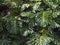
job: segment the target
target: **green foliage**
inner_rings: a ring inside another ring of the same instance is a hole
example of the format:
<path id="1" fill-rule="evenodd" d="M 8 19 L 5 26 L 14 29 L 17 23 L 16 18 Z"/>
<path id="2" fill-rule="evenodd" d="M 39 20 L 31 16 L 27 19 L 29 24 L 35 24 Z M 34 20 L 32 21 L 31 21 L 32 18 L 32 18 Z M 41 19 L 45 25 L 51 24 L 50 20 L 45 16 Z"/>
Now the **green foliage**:
<path id="1" fill-rule="evenodd" d="M 60 45 L 60 0 L 0 0 L 0 45 Z M 5 5 L 8 6 L 9 10 L 7 8 L 6 10 L 8 10 L 6 15 L 5 12 L 6 14 L 5 10 L 6 7 L 5 7 L 1 9 L 1 5 Z"/>

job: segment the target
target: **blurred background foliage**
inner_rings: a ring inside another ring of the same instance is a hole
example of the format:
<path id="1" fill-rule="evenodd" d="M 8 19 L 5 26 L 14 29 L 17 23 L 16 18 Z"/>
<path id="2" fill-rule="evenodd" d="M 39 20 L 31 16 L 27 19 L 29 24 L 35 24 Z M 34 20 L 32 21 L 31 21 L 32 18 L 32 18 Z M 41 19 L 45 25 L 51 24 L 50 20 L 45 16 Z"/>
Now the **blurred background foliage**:
<path id="1" fill-rule="evenodd" d="M 0 0 L 0 45 L 60 45 L 60 0 Z"/>

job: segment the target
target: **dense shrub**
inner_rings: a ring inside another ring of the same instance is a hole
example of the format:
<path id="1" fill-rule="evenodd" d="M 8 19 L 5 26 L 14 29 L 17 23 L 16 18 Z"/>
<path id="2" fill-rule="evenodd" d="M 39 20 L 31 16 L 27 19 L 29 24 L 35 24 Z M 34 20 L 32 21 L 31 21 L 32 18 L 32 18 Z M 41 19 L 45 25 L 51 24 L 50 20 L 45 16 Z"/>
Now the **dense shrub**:
<path id="1" fill-rule="evenodd" d="M 0 45 L 60 45 L 60 0 L 0 0 Z"/>

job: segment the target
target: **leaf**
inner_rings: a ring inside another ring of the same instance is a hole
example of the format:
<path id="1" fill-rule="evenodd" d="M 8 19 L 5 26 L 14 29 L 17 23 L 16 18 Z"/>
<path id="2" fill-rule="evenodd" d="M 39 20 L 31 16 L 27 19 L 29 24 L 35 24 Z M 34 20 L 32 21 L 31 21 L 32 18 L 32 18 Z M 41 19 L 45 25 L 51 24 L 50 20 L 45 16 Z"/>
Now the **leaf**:
<path id="1" fill-rule="evenodd" d="M 22 11 L 29 7 L 31 5 L 29 4 L 23 4 L 21 7 L 21 9 Z"/>
<path id="2" fill-rule="evenodd" d="M 45 35 L 40 36 L 42 35 L 35 35 L 34 38 L 30 38 L 32 39 L 28 41 L 27 44 L 28 45 L 48 45 L 52 40 L 53 39 Z"/>
<path id="3" fill-rule="evenodd" d="M 35 14 L 38 9 L 41 3 L 42 2 L 37 2 L 33 7 L 33 11 Z"/>
<path id="4" fill-rule="evenodd" d="M 46 26 L 48 23 L 48 17 L 46 16 L 48 16 L 46 12 L 43 12 L 41 19 L 41 25 L 42 27 L 46 27 Z"/>

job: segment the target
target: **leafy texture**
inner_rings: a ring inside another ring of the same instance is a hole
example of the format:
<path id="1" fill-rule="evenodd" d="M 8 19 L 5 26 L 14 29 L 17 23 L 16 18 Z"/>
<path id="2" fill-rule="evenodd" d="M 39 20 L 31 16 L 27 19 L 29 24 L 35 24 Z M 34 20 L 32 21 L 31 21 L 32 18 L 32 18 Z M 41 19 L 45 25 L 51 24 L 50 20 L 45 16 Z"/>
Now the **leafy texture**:
<path id="1" fill-rule="evenodd" d="M 60 45 L 60 0 L 0 0 L 0 45 Z"/>

